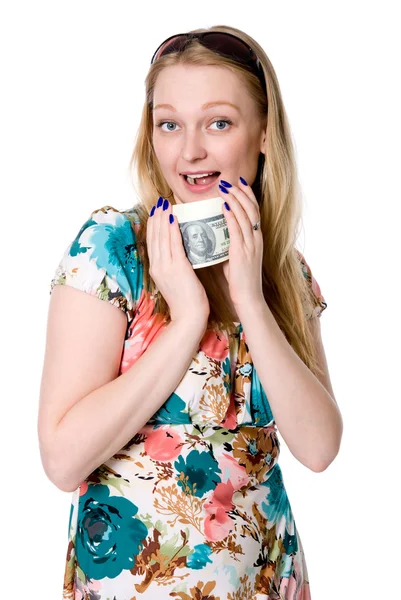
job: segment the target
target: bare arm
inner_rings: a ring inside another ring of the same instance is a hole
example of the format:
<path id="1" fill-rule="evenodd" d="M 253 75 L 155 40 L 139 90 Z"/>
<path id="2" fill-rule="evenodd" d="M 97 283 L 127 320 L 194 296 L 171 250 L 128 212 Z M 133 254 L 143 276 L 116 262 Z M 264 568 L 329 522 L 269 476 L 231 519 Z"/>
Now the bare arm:
<path id="1" fill-rule="evenodd" d="M 74 491 L 87 476 L 121 449 L 161 406 L 175 389 L 188 367 L 206 328 L 208 317 L 187 315 L 170 323 L 132 367 L 118 377 L 118 373 L 127 324 L 126 316 L 118 308 L 78 290 L 64 286 L 55 286 L 49 308 L 46 350 L 42 379 L 38 427 L 41 455 L 46 474 L 55 485 L 65 491 Z"/>
<path id="2" fill-rule="evenodd" d="M 246 302 L 242 307 L 235 306 L 242 322 L 254 364 L 272 409 L 279 430 L 293 455 L 303 464 L 315 472 L 320 472 L 326 469 L 339 452 L 343 428 L 342 416 L 334 397 L 320 334 L 320 323 L 316 317 L 310 325 L 314 334 L 319 360 L 325 374 L 320 380 L 312 373 L 295 352 L 285 338 L 265 301 L 257 303 Z"/>

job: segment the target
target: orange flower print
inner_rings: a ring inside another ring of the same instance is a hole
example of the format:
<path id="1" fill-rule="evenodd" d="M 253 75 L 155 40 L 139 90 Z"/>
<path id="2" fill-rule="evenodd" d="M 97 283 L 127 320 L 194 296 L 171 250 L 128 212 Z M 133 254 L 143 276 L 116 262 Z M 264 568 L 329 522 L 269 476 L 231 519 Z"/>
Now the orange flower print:
<path id="1" fill-rule="evenodd" d="M 274 465 L 278 459 L 279 451 L 279 445 L 276 432 L 274 428 L 270 427 L 265 428 L 249 426 L 250 427 L 242 427 L 235 437 L 232 443 L 233 451 L 233 456 L 237 459 L 240 464 L 244 466 L 249 476 L 256 477 L 259 483 L 263 482 L 264 476 Z"/>
<path id="2" fill-rule="evenodd" d="M 184 592 L 171 592 L 170 596 L 176 597 L 182 600 L 220 600 L 220 596 L 210 595 L 216 585 L 216 581 L 210 581 L 204 584 L 202 581 L 199 581 L 196 586 L 190 589 L 191 596 Z"/>

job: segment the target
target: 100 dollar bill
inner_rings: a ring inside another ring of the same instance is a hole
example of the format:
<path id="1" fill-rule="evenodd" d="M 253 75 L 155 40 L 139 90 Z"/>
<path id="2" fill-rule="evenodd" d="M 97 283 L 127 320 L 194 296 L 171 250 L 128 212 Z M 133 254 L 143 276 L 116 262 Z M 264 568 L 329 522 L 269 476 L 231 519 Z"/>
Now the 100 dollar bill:
<path id="1" fill-rule="evenodd" d="M 222 199 L 219 197 L 201 201 L 172 205 L 172 211 L 178 221 L 183 240 L 183 244 L 187 257 L 194 269 L 213 265 L 228 259 L 228 254 L 230 242 L 229 233 L 226 220 L 222 211 Z"/>

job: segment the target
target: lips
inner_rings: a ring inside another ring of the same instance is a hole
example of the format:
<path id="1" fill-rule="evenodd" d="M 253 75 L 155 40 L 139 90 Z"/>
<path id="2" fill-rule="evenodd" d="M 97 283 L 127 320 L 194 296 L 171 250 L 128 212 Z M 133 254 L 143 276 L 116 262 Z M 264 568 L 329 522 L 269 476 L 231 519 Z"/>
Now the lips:
<path id="1" fill-rule="evenodd" d="M 193 185 L 198 185 L 197 181 L 199 181 L 205 178 L 208 182 L 210 180 L 214 180 L 221 174 L 217 171 L 210 175 L 206 175 L 204 178 L 197 176 L 200 174 L 194 174 L 194 177 L 189 174 L 184 174 L 183 176 L 187 182 L 189 177 L 190 178 L 195 182 Z"/>
<path id="2" fill-rule="evenodd" d="M 204 174 L 220 174 L 220 172 L 216 171 L 213 172 L 206 169 L 205 170 L 196 172 L 186 172 L 180 173 L 180 175 L 185 176 L 199 175 Z"/>
<path id="3" fill-rule="evenodd" d="M 221 173 L 216 172 L 216 174 L 207 178 L 207 184 L 190 184 L 184 175 L 181 175 L 183 179 L 185 187 L 193 193 L 198 194 L 207 191 L 212 188 L 215 184 Z"/>

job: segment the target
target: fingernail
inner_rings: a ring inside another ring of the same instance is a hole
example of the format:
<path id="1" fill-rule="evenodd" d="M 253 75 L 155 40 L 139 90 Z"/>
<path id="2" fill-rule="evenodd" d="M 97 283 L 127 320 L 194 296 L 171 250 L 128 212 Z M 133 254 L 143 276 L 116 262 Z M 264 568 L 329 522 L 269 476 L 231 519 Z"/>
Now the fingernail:
<path id="1" fill-rule="evenodd" d="M 169 205 L 169 203 L 167 199 L 165 199 L 163 205 L 163 211 L 167 210 L 167 209 Z"/>
<path id="2" fill-rule="evenodd" d="M 150 216 L 151 218 L 154 214 L 156 207 L 156 205 L 154 205 L 151 210 L 150 212 Z"/>
<path id="3" fill-rule="evenodd" d="M 229 188 L 233 186 L 230 183 L 223 180 L 220 180 L 220 183 L 224 186 Z"/>
<path id="4" fill-rule="evenodd" d="M 239 178 L 242 184 L 247 186 L 248 185 L 246 181 L 241 177 Z"/>
<path id="5" fill-rule="evenodd" d="M 161 207 L 163 203 L 163 198 L 160 196 L 157 203 L 157 208 Z"/>
<path id="6" fill-rule="evenodd" d="M 227 202 L 224 202 L 225 208 L 228 210 L 230 210 L 230 208 Z"/>
<path id="7" fill-rule="evenodd" d="M 228 194 L 229 193 L 227 189 L 220 185 L 219 184 L 219 189 L 223 192 Z"/>
<path id="8" fill-rule="evenodd" d="M 170 225 L 171 224 L 174 222 L 174 216 L 171 212 L 169 216 Z"/>

